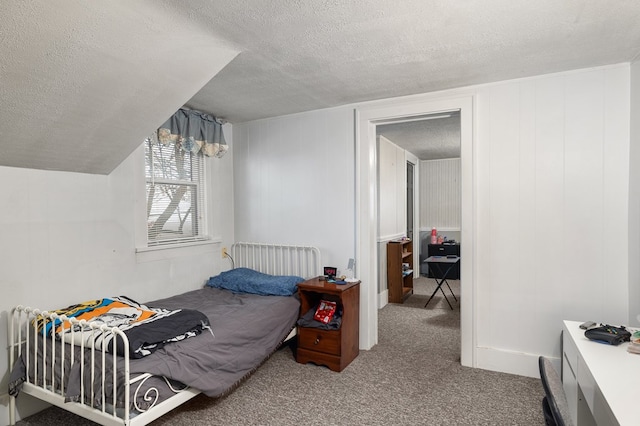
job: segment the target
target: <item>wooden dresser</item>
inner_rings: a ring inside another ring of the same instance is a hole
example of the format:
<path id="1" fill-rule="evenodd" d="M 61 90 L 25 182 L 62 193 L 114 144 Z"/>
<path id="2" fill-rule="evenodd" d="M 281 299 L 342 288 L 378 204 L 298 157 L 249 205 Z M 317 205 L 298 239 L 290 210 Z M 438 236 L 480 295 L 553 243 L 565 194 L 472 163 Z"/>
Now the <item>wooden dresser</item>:
<path id="1" fill-rule="evenodd" d="M 342 312 L 342 320 L 341 327 L 336 330 L 327 330 L 310 327 L 298 327 L 298 345 L 296 357 L 297 362 L 302 363 L 312 362 L 320 365 L 324 365 L 334 371 L 342 371 L 359 353 L 359 308 L 360 282 L 341 284 L 330 283 L 318 278 L 313 278 L 298 285 L 301 304 L 300 316 L 315 308 L 321 300 L 335 301 Z"/>

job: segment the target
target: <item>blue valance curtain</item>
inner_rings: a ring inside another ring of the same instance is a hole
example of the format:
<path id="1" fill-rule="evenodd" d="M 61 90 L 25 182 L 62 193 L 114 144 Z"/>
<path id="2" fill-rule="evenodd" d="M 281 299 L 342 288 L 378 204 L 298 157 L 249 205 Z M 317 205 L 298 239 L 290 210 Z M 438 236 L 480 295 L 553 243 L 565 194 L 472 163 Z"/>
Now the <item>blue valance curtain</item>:
<path id="1" fill-rule="evenodd" d="M 160 127 L 157 132 L 158 140 L 161 144 L 166 145 L 174 143 L 186 152 L 197 153 L 199 152 L 205 156 L 221 158 L 228 150 L 228 146 L 224 138 L 222 128 L 222 124 L 213 116 L 198 111 L 181 108 Z"/>

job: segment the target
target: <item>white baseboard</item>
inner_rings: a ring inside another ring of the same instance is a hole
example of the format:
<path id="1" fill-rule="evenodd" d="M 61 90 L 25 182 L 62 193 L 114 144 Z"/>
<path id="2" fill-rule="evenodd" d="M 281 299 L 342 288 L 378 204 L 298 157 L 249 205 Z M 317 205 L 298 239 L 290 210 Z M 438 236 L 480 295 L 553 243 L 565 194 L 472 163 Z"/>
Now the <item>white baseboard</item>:
<path id="1" fill-rule="evenodd" d="M 381 309 L 385 307 L 388 303 L 388 290 L 386 289 L 379 293 L 378 296 L 378 309 Z"/>
<path id="2" fill-rule="evenodd" d="M 535 378 L 540 378 L 538 362 L 539 355 L 484 347 L 478 347 L 476 350 L 476 364 L 477 368 L 523 376 Z M 550 358 L 559 373 L 560 371 L 560 358 Z"/>
<path id="3" fill-rule="evenodd" d="M 478 347 L 476 350 L 476 368 L 534 378 L 540 379 L 538 361 L 539 355 L 493 348 L 483 347 Z M 378 309 L 384 308 L 388 303 L 388 290 L 385 290 L 378 294 Z M 561 372 L 561 361 L 559 358 L 549 357 L 557 371 Z"/>

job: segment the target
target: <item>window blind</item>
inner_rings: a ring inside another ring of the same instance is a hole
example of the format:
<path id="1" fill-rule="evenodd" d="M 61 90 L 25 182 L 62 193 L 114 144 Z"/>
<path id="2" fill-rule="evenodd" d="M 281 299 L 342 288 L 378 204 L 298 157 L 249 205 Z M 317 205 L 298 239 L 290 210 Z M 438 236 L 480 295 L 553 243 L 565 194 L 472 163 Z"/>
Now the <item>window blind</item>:
<path id="1" fill-rule="evenodd" d="M 150 137 L 145 142 L 145 165 L 147 204 L 147 218 L 148 246 L 175 244 L 205 240 L 206 234 L 204 227 L 205 222 L 205 214 L 204 166 L 202 156 L 191 152 L 183 151 L 178 144 L 172 143 L 164 145 L 156 142 L 155 138 Z"/>

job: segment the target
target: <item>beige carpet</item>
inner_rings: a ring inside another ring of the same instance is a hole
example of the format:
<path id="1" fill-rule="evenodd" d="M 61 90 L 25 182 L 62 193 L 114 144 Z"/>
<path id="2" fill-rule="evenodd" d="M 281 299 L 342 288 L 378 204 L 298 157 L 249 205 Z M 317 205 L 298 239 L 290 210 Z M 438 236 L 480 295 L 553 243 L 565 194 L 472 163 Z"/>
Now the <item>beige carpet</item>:
<path id="1" fill-rule="evenodd" d="M 199 396 L 156 421 L 152 425 L 544 425 L 540 403 L 543 391 L 539 380 L 511 375 L 462 367 L 460 363 L 459 303 L 451 300 L 455 310 L 451 311 L 439 292 L 425 310 L 424 305 L 434 288 L 433 281 L 422 278 L 416 281 L 415 293 L 402 305 L 391 304 L 382 309 L 379 316 L 379 344 L 369 351 L 364 351 L 340 374 L 312 364 L 302 365 L 295 362 L 291 349 L 286 347 L 277 352 L 252 376 L 229 396 L 220 400 Z M 23 425 L 89 425 L 94 424 L 57 408 L 51 408 L 19 423 Z M 459 282 L 452 281 L 452 289 L 459 295 Z"/>

